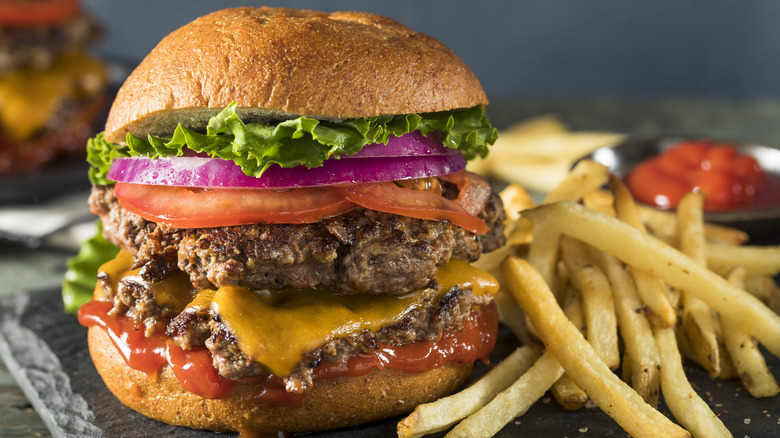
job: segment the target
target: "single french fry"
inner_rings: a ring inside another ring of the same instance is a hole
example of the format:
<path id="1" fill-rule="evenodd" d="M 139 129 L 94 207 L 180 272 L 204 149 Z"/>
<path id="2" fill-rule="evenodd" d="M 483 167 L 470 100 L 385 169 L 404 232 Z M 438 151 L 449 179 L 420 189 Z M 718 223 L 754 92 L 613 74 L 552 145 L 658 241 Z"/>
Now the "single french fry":
<path id="1" fill-rule="evenodd" d="M 604 165 L 591 160 L 581 160 L 571 171 L 564 180 L 547 195 L 544 200 L 545 204 L 563 201 L 578 201 L 589 192 L 596 190 L 607 182 L 608 176 L 608 168 Z"/>
<path id="2" fill-rule="evenodd" d="M 655 337 L 663 366 L 661 370 L 661 383 L 665 402 L 678 421 L 695 437 L 709 438 L 714 437 L 731 437 L 732 435 L 725 426 L 693 389 L 685 375 L 673 328 L 656 328 Z"/>
<path id="3" fill-rule="evenodd" d="M 638 230 L 614 218 L 571 202 L 563 202 L 542 206 L 527 211 L 523 214 L 536 224 L 542 222 L 595 247 L 616 256 L 628 264 L 660 277 L 669 285 L 686 291 L 700 298 L 721 315 L 736 321 L 740 328 L 755 338 L 776 356 L 780 357 L 780 316 L 752 295 L 732 285 L 715 273 L 699 265 L 689 257 L 652 236 L 643 234 Z"/>
<path id="4" fill-rule="evenodd" d="M 585 205 L 600 212 L 614 216 L 615 212 L 613 207 L 614 199 L 612 193 L 606 190 L 594 190 L 584 195 L 582 200 Z"/>
<path id="5" fill-rule="evenodd" d="M 398 438 L 410 438 L 438 432 L 447 429 L 458 421 L 472 414 L 481 408 L 528 370 L 539 357 L 541 353 L 541 346 L 537 344 L 528 344 L 517 349 L 489 371 L 472 385 L 461 391 L 448 397 L 441 398 L 433 402 L 420 405 L 397 425 Z"/>
<path id="6" fill-rule="evenodd" d="M 647 306 L 651 313 L 647 316 L 657 325 L 665 327 L 672 327 L 676 322 L 676 315 L 675 308 L 670 304 L 666 292 L 666 286 L 661 279 L 650 275 L 640 270 L 633 269 L 631 272 L 636 284 L 638 294 L 642 302 Z M 643 232 L 647 232 L 634 200 L 629 190 L 616 175 L 610 175 L 610 189 L 614 198 L 616 216 L 621 220 Z"/>
<path id="7" fill-rule="evenodd" d="M 624 267 L 623 263 L 613 256 L 600 251 L 594 251 L 595 256 L 609 281 L 614 298 L 615 309 L 619 330 L 627 352 L 631 359 L 632 373 L 632 386 L 645 401 L 653 407 L 657 404 L 659 393 L 659 368 L 660 362 L 651 327 L 642 310 L 643 306 L 639 299 L 633 279 L 628 271 Z"/>
<path id="8" fill-rule="evenodd" d="M 727 275 L 734 267 L 740 267 L 744 268 L 748 276 L 757 275 L 765 275 L 774 276 L 780 273 L 780 246 L 739 246 L 716 244 L 709 244 L 706 250 L 708 267 L 714 271 L 722 275 Z"/>
<path id="9" fill-rule="evenodd" d="M 588 398 L 584 391 L 573 382 L 570 377 L 565 374 L 554 383 L 550 390 L 557 403 L 565 410 L 571 411 L 579 409 L 585 405 Z M 582 333 L 585 327 L 582 304 L 580 295 L 568 289 L 563 310 L 565 315 Z"/>
<path id="10" fill-rule="evenodd" d="M 685 437 L 690 435 L 648 404 L 624 382 L 619 379 L 599 357 L 594 349 L 571 323 L 558 305 L 554 296 L 540 275 L 525 261 L 516 257 L 510 257 L 502 263 L 502 272 L 513 295 L 536 327 L 548 350 L 565 369 L 567 374 L 577 383 L 602 410 L 614 419 L 626 432 L 635 437 Z"/>
<path id="11" fill-rule="evenodd" d="M 721 322 L 723 331 L 724 344 L 731 356 L 732 361 L 744 386 L 753 397 L 771 397 L 780 392 L 780 388 L 767 366 L 764 358 L 754 340 L 727 318 L 723 318 Z M 745 275 L 744 269 L 737 268 L 728 276 L 728 281 L 736 287 L 742 287 Z"/>
<path id="12" fill-rule="evenodd" d="M 550 389 L 550 391 L 557 403 L 566 411 L 572 411 L 580 409 L 586 405 L 588 399 L 587 394 L 567 375 L 565 374 L 560 377 Z"/>
<path id="13" fill-rule="evenodd" d="M 717 323 L 708 305 L 683 289 L 683 332 L 688 339 L 688 343 L 694 352 L 697 362 L 705 368 L 713 378 L 720 374 L 720 353 L 717 332 Z M 687 255 L 701 266 L 707 268 L 707 255 L 703 227 L 703 211 L 704 195 L 698 192 L 685 194 L 679 202 L 677 211 L 678 221 L 678 243 L 680 251 Z"/>
<path id="14" fill-rule="evenodd" d="M 558 230 L 552 227 L 548 227 L 543 224 L 535 224 L 533 240 L 529 246 L 529 250 L 527 259 L 541 274 L 551 289 L 557 292 L 556 272 L 556 268 L 558 261 L 560 234 Z"/>
<path id="15" fill-rule="evenodd" d="M 468 438 L 491 437 L 499 431 L 512 420 L 526 412 L 531 405 L 544 395 L 553 384 L 563 374 L 563 370 L 551 353 L 545 352 L 522 376 L 488 403 L 481 409 L 463 420 L 445 436 L 452 438 L 461 437 Z"/>
<path id="16" fill-rule="evenodd" d="M 584 244 L 572 238 L 566 237 L 561 240 L 563 260 L 569 271 L 574 285 L 580 290 L 582 297 L 583 315 L 587 329 L 585 336 L 610 369 L 617 369 L 620 363 L 620 359 L 617 326 L 613 296 L 608 280 L 600 268 L 593 263 Z"/>
<path id="17" fill-rule="evenodd" d="M 772 277 L 765 275 L 757 275 L 747 276 L 744 280 L 744 286 L 745 290 L 765 302 L 767 302 L 774 289 L 777 287 Z M 743 270 L 745 268 L 738 268 Z"/>
<path id="18" fill-rule="evenodd" d="M 637 205 L 639 213 L 650 232 L 655 235 L 666 240 L 676 240 L 677 226 L 677 217 L 673 212 L 669 211 L 661 210 L 645 205 Z M 705 235 L 708 242 L 735 245 L 741 245 L 748 241 L 749 236 L 743 231 L 737 229 L 716 224 L 707 223 L 705 226 Z"/>

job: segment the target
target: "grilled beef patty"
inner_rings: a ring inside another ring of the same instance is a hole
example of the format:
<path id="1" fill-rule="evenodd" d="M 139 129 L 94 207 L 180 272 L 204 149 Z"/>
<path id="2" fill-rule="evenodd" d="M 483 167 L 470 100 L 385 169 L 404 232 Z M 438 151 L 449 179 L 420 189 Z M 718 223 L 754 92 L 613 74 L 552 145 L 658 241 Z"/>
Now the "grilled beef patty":
<path id="1" fill-rule="evenodd" d="M 503 232 L 505 215 L 500 198 L 493 194 L 480 214 L 490 229 L 485 235 L 477 235 L 449 222 L 417 219 L 360 208 L 313 224 L 264 224 L 211 228 L 187 229 L 174 228 L 148 221 L 124 209 L 118 204 L 112 187 L 93 187 L 89 202 L 92 209 L 102 220 L 105 237 L 117 246 L 131 252 L 135 258 L 137 267 L 155 260 L 159 266 L 169 266 L 174 263 L 187 274 L 195 287 L 201 289 L 228 286 L 243 286 L 250 289 L 290 287 L 295 288 L 316 288 L 342 294 L 360 293 L 393 294 L 399 295 L 423 288 L 433 277 L 437 268 L 446 265 L 453 256 L 473 263 L 483 252 L 493 251 L 505 243 Z"/>

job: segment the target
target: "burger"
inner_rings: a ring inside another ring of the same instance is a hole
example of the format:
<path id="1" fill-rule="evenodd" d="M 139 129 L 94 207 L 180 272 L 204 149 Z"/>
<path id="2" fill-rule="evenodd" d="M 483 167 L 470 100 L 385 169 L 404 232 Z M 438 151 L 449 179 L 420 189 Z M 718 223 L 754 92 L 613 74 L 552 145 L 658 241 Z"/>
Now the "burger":
<path id="1" fill-rule="evenodd" d="M 97 40 L 102 32 L 96 20 L 80 8 L 80 2 L 76 0 L 12 0 L 0 2 L 0 175 L 31 171 L 61 158 L 84 154 L 84 144 L 94 133 L 93 125 L 106 108 L 107 67 L 102 62 L 87 54 L 86 47 Z"/>
<path id="2" fill-rule="evenodd" d="M 486 180 L 465 170 L 466 159 L 485 155 L 497 134 L 485 116 L 486 95 L 470 69 L 444 45 L 391 19 L 367 13 L 258 8 L 221 9 L 194 21 L 166 36 L 136 68 L 118 92 L 104 130 L 88 142 L 91 182 L 90 208 L 101 220 L 103 237 L 120 249 L 116 257 L 99 267 L 94 297 L 79 309 L 79 321 L 87 327 L 90 355 L 105 384 L 125 406 L 168 424 L 219 431 L 305 432 L 351 426 L 400 414 L 452 392 L 467 381 L 476 362 L 489 357 L 499 327 L 493 297 L 498 288 L 495 278 L 469 265 L 484 253 L 503 246 L 504 208 Z"/>

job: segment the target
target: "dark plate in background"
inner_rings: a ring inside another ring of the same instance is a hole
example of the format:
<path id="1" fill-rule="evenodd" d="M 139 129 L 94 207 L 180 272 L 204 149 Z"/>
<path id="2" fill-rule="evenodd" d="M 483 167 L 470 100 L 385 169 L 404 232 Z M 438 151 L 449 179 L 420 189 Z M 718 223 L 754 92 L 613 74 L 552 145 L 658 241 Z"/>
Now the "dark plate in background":
<path id="1" fill-rule="evenodd" d="M 701 137 L 692 138 L 680 137 L 661 137 L 663 138 L 631 139 L 613 147 L 604 147 L 596 150 L 582 159 L 589 158 L 606 165 L 612 172 L 621 177 L 625 177 L 635 166 L 645 159 L 659 154 L 683 140 L 690 139 L 701 139 Z M 705 212 L 704 217 L 706 221 L 735 227 L 747 232 L 753 240 L 761 240 L 780 236 L 780 204 L 774 207 L 718 212 Z M 735 146 L 740 153 L 755 157 L 766 172 L 776 178 L 780 178 L 780 148 L 764 145 L 728 141 L 724 142 Z"/>
<path id="2" fill-rule="evenodd" d="M 43 169 L 21 174 L 17 174 L 0 177 L 0 207 L 4 204 L 19 204 L 40 202 L 67 194 L 89 190 L 90 184 L 87 175 L 89 167 L 84 157 L 74 157 L 66 160 L 62 160 L 52 164 Z"/>
<path id="3" fill-rule="evenodd" d="M 103 384 L 90 359 L 86 341 L 86 328 L 79 325 L 74 316 L 63 313 L 59 289 L 37 291 L 0 298 L 0 354 L 22 389 L 55 437 L 71 436 L 144 438 L 155 436 L 170 436 L 200 438 L 236 435 L 213 433 L 169 426 L 147 418 L 121 405 Z M 686 368 L 686 372 L 694 387 L 735 436 L 757 438 L 777 436 L 780 425 L 780 404 L 778 398 L 756 399 L 749 396 L 738 381 L 711 380 L 705 370 L 695 366 Z M 597 408 L 585 408 L 572 412 L 564 412 L 546 395 L 525 414 L 506 426 L 495 436 L 500 437 L 532 436 L 567 437 L 624 437 L 628 436 L 613 420 Z M 353 428 L 305 435 L 309 437 L 345 438 L 396 436 L 396 425 L 400 418 L 390 419 Z M 493 361 L 499 360 L 515 348 L 516 343 L 508 330 L 501 330 Z M 766 355 L 768 364 L 776 371 L 780 368 L 780 359 Z M 663 403 L 660 410 L 670 416 Z M 478 374 L 486 369 L 480 365 Z M 442 433 L 430 436 L 442 437 Z"/>

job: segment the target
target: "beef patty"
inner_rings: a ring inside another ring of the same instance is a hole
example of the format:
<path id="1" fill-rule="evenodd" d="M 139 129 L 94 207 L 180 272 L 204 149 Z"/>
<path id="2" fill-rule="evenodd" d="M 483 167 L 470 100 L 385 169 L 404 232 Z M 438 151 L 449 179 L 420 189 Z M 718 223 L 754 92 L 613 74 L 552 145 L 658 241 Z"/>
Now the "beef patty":
<path id="1" fill-rule="evenodd" d="M 105 237 L 117 246 L 128 250 L 136 259 L 136 268 L 155 260 L 158 266 L 176 266 L 188 274 L 193 285 L 200 289 L 228 286 L 242 286 L 250 289 L 290 287 L 295 288 L 316 288 L 342 294 L 367 293 L 400 295 L 425 287 L 433 277 L 437 268 L 446 265 L 453 256 L 473 263 L 483 252 L 493 251 L 505 243 L 503 232 L 505 215 L 500 198 L 493 193 L 479 215 L 488 225 L 489 231 L 482 235 L 475 234 L 447 221 L 422 220 L 360 208 L 313 224 L 260 224 L 212 228 L 182 229 L 169 227 L 146 220 L 118 205 L 112 186 L 93 187 L 89 200 L 91 209 L 101 217 Z M 148 280 L 154 280 L 156 270 L 150 269 L 146 275 Z"/>

